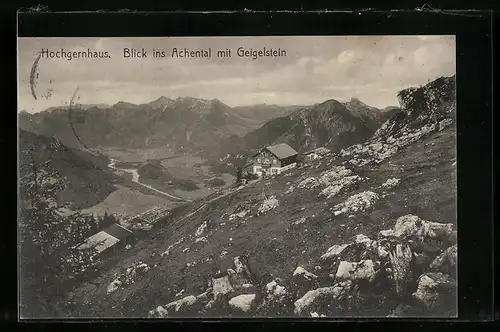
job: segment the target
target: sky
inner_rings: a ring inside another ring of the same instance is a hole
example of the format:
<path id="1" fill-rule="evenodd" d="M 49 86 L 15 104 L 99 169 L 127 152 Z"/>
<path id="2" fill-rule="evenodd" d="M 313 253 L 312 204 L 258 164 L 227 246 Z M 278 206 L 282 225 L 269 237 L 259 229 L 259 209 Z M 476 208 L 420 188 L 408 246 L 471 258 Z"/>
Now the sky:
<path id="1" fill-rule="evenodd" d="M 163 96 L 173 99 L 186 96 L 207 99 L 218 99 L 230 106 L 237 106 L 257 104 L 308 105 L 331 99 L 346 101 L 354 97 L 369 105 L 380 108 L 398 105 L 396 96 L 399 91 L 409 87 L 423 85 L 441 76 L 454 76 L 456 69 L 455 36 L 317 36 L 277 37 L 182 37 L 148 38 L 18 38 L 18 111 L 39 112 L 53 106 L 68 105 L 76 90 L 79 104 L 113 104 L 122 101 L 138 104 L 147 103 Z M 35 60 L 42 49 L 70 52 L 89 50 L 99 52 L 107 51 L 111 59 L 57 59 L 41 58 L 38 63 L 38 79 L 34 88 L 36 100 L 31 93 L 30 74 Z M 238 57 L 235 51 L 240 47 L 257 50 L 266 49 L 281 49 L 286 51 L 286 57 L 263 57 L 257 59 Z M 173 48 L 194 50 L 212 48 L 212 58 L 171 58 Z M 124 48 L 144 49 L 149 52 L 148 59 L 124 58 Z M 232 49 L 232 58 L 217 58 L 216 51 L 227 48 Z M 150 53 L 153 49 L 166 51 L 166 58 L 152 58 Z"/>

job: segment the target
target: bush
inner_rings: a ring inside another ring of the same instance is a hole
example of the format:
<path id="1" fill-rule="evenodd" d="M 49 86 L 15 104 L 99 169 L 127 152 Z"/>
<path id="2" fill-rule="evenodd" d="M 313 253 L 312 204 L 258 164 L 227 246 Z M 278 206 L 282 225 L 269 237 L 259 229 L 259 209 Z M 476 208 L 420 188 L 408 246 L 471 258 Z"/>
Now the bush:
<path id="1" fill-rule="evenodd" d="M 178 186 L 185 190 L 189 191 L 193 191 L 199 189 L 199 188 L 195 182 L 190 180 L 185 179 L 183 180 L 177 180 L 176 183 Z"/>
<path id="2" fill-rule="evenodd" d="M 224 180 L 219 178 L 214 178 L 216 179 L 212 179 L 208 181 L 207 180 L 207 184 L 212 187 L 218 187 L 226 185 Z"/>

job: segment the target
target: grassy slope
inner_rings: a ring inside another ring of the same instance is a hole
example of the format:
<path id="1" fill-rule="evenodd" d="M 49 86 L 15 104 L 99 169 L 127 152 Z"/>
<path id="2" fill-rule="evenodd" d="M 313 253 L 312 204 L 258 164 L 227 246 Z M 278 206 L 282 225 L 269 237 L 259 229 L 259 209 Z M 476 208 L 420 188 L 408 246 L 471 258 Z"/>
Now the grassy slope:
<path id="1" fill-rule="evenodd" d="M 109 214 L 113 214 L 126 217 L 136 215 L 146 211 L 154 207 L 159 206 L 166 208 L 171 208 L 176 206 L 180 203 L 154 195 L 144 194 L 137 190 L 132 190 L 126 187 L 117 184 L 117 190 L 113 192 L 104 200 L 98 204 L 93 206 L 90 208 L 82 210 L 83 213 L 90 213 L 101 216 L 106 212 Z"/>
<path id="2" fill-rule="evenodd" d="M 232 257 L 246 253 L 253 272 L 265 283 L 265 276 L 280 277 L 289 277 L 298 264 L 311 269 L 311 261 L 316 259 L 334 244 L 341 244 L 360 233 L 370 236 L 383 229 L 392 228 L 397 217 L 410 213 L 415 214 L 424 219 L 446 223 L 456 223 L 456 170 L 453 164 L 456 160 L 455 149 L 455 132 L 452 126 L 443 131 L 432 134 L 403 149 L 374 168 L 350 167 L 356 174 L 370 178 L 330 199 L 318 195 L 321 188 L 309 189 L 298 189 L 296 183 L 309 176 L 316 176 L 334 166 L 325 158 L 306 171 L 296 170 L 289 176 L 282 175 L 271 180 L 261 181 L 207 204 L 209 197 L 180 208 L 157 230 L 128 251 L 121 253 L 110 262 L 104 265 L 100 276 L 79 287 L 70 295 L 78 308 L 61 314 L 73 316 L 122 317 L 145 317 L 149 309 L 175 300 L 175 294 L 184 288 L 184 295 L 197 294 L 203 292 L 209 279 L 218 272 L 230 268 Z M 329 208 L 344 201 L 349 196 L 365 190 L 380 191 L 376 188 L 392 176 L 401 179 L 401 184 L 391 190 L 388 196 L 382 198 L 366 211 L 351 218 L 347 215 L 334 216 Z M 106 288 L 114 278 L 114 273 L 142 259 L 152 266 L 158 264 L 153 270 L 132 285 L 111 294 L 106 294 Z M 261 216 L 255 216 L 257 210 L 264 199 L 264 192 L 268 197 L 274 194 L 280 203 L 279 207 Z M 196 229 L 206 220 L 210 220 L 206 234 L 208 242 L 194 243 Z M 227 215 L 232 214 L 240 204 L 251 212 L 245 217 L 229 221 Z M 172 249 L 170 255 L 163 258 L 159 255 L 178 240 L 184 241 Z M 306 222 L 298 225 L 291 224 L 304 216 L 309 217 Z M 296 188 L 292 193 L 285 194 L 285 190 L 292 185 Z M 194 266 L 186 267 L 188 263 L 200 262 Z M 221 256 L 222 251 L 227 251 L 227 255 Z"/>

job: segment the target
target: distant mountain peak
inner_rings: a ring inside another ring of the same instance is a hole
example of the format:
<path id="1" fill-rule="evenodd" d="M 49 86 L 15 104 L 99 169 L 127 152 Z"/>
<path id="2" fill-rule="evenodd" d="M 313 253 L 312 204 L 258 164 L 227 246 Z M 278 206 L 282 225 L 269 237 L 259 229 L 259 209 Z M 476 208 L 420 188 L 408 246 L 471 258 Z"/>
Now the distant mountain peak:
<path id="1" fill-rule="evenodd" d="M 355 97 L 352 97 L 349 102 L 351 103 L 360 104 L 366 105 L 366 104 L 362 102 L 359 98 Z"/>
<path id="2" fill-rule="evenodd" d="M 112 106 L 115 107 L 136 107 L 137 105 L 135 104 L 123 101 L 120 101 L 116 103 Z"/>
<path id="3" fill-rule="evenodd" d="M 169 102 L 173 101 L 173 100 L 165 96 L 160 96 L 159 98 L 154 101 L 159 102 Z"/>
<path id="4" fill-rule="evenodd" d="M 149 106 L 154 109 L 163 108 L 163 109 L 173 104 L 175 101 L 169 98 L 164 96 L 160 96 L 159 98 L 147 104 Z"/>

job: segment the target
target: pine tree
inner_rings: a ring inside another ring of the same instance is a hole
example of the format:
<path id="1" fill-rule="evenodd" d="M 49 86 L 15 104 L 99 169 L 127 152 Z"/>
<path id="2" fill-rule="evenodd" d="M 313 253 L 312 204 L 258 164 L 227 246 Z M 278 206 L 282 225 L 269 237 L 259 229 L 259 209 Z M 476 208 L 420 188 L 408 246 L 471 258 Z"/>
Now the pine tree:
<path id="1" fill-rule="evenodd" d="M 236 172 L 236 184 L 238 185 L 242 183 L 243 177 L 243 172 L 241 166 L 238 166 Z"/>
<path id="2" fill-rule="evenodd" d="M 20 239 L 20 274 L 21 288 L 20 309 L 23 317 L 35 317 L 53 315 L 53 301 L 64 294 L 66 284 L 78 277 L 83 272 L 94 266 L 98 262 L 92 259 L 95 253 L 95 249 L 81 250 L 76 247 L 95 230 L 93 217 L 82 215 L 78 213 L 63 217 L 58 212 L 64 205 L 59 203 L 57 197 L 67 184 L 51 166 L 50 161 L 38 164 L 36 158 L 36 149 L 33 145 L 25 152 L 28 156 L 24 156 L 25 163 L 20 167 L 21 175 L 19 183 L 20 189 L 19 221 Z"/>

